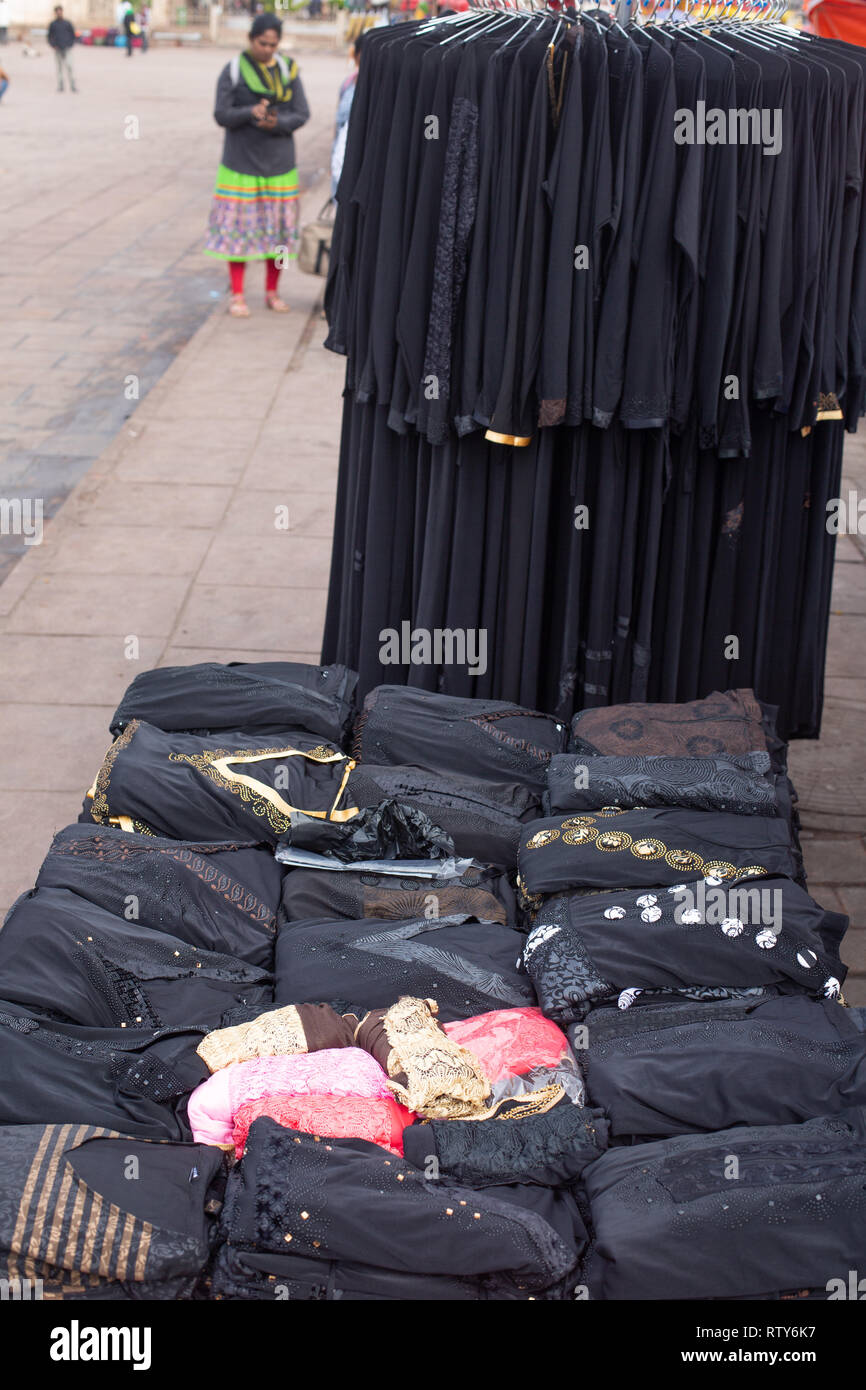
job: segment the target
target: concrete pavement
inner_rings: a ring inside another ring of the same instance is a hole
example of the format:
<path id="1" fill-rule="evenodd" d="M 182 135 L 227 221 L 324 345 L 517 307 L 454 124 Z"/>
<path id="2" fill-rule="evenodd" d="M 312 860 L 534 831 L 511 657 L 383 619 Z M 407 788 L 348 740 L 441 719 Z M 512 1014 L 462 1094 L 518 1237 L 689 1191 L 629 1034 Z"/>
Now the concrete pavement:
<path id="1" fill-rule="evenodd" d="M 265 313 L 257 291 L 250 295 L 254 318 L 233 321 L 213 306 L 223 290 L 223 272 L 199 254 L 220 139 L 208 116 L 211 89 L 223 56 L 207 50 L 153 52 L 137 64 L 107 50 L 80 50 L 81 98 L 57 97 L 46 59 L 32 72 L 13 52 L 8 61 L 21 105 L 0 109 L 4 162 L 12 161 L 14 189 L 0 209 L 0 240 L 13 249 L 0 276 L 0 312 L 15 331 L 0 344 L 0 496 L 44 494 L 55 514 L 40 546 L 17 546 L 23 555 L 0 588 L 0 828 L 5 851 L 0 869 L 0 910 L 31 884 L 54 830 L 73 820 L 108 744 L 108 718 L 129 681 L 147 666 L 212 659 L 318 659 L 326 592 L 338 451 L 343 363 L 321 347 L 320 281 L 289 271 L 283 287 L 295 310 L 285 317 Z M 819 901 L 853 918 L 844 954 L 853 971 L 844 992 L 851 1003 L 866 1001 L 866 535 L 840 536 L 830 634 L 825 729 L 820 742 L 792 744 L 790 765 L 800 799 L 809 886 Z M 308 217 L 325 196 L 315 174 L 326 166 L 334 97 L 346 64 L 332 55 L 308 54 L 302 68 L 314 115 L 300 141 Z M 866 433 L 846 445 L 845 484 L 866 498 Z M 132 151 L 119 134 L 124 116 L 140 114 L 141 139 Z M 144 383 L 139 402 L 124 399 L 123 381 L 132 373 Z"/>

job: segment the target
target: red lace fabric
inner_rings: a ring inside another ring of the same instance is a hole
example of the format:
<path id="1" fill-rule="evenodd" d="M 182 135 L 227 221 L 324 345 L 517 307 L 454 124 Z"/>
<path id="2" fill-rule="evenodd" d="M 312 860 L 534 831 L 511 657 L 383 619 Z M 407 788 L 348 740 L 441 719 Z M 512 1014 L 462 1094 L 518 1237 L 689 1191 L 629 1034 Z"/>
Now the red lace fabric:
<path id="1" fill-rule="evenodd" d="M 271 1095 L 247 1102 L 239 1108 L 234 1117 L 234 1141 L 236 1157 L 242 1156 L 250 1126 L 258 1117 L 269 1116 L 284 1127 L 319 1136 L 337 1138 L 358 1138 L 377 1144 L 402 1157 L 403 1153 L 402 1133 L 413 1119 L 411 1112 L 392 1099 L 370 1099 L 316 1095 Z"/>
<path id="2" fill-rule="evenodd" d="M 545 1017 L 539 1008 L 525 1007 L 491 1012 L 442 1025 L 450 1039 L 471 1052 L 480 1062 L 485 1075 L 493 1082 L 514 1075 L 523 1075 L 535 1066 L 555 1066 L 569 1049 L 566 1037 L 560 1028 Z"/>

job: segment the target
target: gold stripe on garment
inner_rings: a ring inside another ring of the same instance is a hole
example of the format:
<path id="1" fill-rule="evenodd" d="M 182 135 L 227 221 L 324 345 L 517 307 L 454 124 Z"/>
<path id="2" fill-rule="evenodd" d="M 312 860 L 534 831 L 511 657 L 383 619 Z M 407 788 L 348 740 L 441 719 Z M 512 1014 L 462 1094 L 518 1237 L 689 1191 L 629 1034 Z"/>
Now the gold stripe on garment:
<path id="1" fill-rule="evenodd" d="M 44 1256 L 45 1261 L 50 1264 L 56 1263 L 57 1250 L 62 1235 L 64 1214 L 74 1174 L 71 1165 L 66 1159 L 59 1191 L 51 1213 L 51 1229 Z M 38 1255 L 45 1215 L 45 1208 L 54 1183 L 54 1171 L 57 1167 L 62 1153 L 67 1146 L 65 1142 L 58 1146 L 52 1159 L 50 1175 L 46 1177 L 34 1223 L 34 1230 L 29 1249 L 29 1253 L 34 1256 Z M 73 1141 L 73 1146 L 78 1146 L 89 1126 L 80 1126 Z"/>
<path id="2" fill-rule="evenodd" d="M 99 1275 L 103 1277 L 109 1277 L 111 1273 L 111 1257 L 119 1218 L 121 1214 L 120 1209 L 112 1203 L 109 1209 L 108 1217 L 100 1254 L 98 1268 Z"/>
<path id="3" fill-rule="evenodd" d="M 79 1263 L 80 1270 L 84 1273 L 92 1273 L 95 1245 L 97 1237 L 99 1223 L 103 1208 L 103 1198 L 98 1192 L 94 1192 L 86 1229 L 84 1243 Z"/>
<path id="4" fill-rule="evenodd" d="M 110 817 L 107 824 L 119 827 L 122 830 L 129 833 L 134 833 L 135 829 L 134 820 L 130 817 L 122 815 L 115 817 Z"/>
<path id="5" fill-rule="evenodd" d="M 214 759 L 210 766 L 230 782 L 242 784 L 255 791 L 289 818 L 295 812 L 304 810 L 286 802 L 275 789 L 247 775 L 231 771 L 231 764 L 260 762 L 278 757 L 304 757 L 318 763 L 331 763 L 345 760 L 344 754 L 321 748 L 306 752 L 289 748 L 264 752 L 252 755 L 239 753 Z M 315 818 L 344 822 L 356 816 L 359 808 L 355 807 L 340 811 L 303 811 L 303 813 Z M 349 759 L 334 805 L 339 801 L 355 763 Z"/>
<path id="6" fill-rule="evenodd" d="M 88 1191 L 84 1184 L 79 1182 L 70 1220 L 69 1233 L 65 1250 L 60 1261 L 66 1269 L 71 1269 L 75 1268 L 75 1253 L 77 1248 L 81 1223 Z"/>
<path id="7" fill-rule="evenodd" d="M 121 1281 L 127 1278 L 127 1264 L 136 1223 L 136 1218 L 131 1214 L 127 1214 L 123 1229 L 118 1253 L 115 1277 Z"/>
<path id="8" fill-rule="evenodd" d="M 29 1170 L 22 1193 L 10 1244 L 10 1252 L 8 1262 L 9 1279 L 18 1278 L 18 1268 L 17 1251 L 22 1242 L 29 1214 L 30 1207 L 44 1158 L 56 1130 L 56 1125 L 50 1125 L 45 1128 Z"/>
<path id="9" fill-rule="evenodd" d="M 133 1278 L 137 1281 L 142 1281 L 145 1276 L 145 1270 L 153 1233 L 153 1226 L 147 1222 L 142 1222 L 141 1231 L 134 1269 Z"/>

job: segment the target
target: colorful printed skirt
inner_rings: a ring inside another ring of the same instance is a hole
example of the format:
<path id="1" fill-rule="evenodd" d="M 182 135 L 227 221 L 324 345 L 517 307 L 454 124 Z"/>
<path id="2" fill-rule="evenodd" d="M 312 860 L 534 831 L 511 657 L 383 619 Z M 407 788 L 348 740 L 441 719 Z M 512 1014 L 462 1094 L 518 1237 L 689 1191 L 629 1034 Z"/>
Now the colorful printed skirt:
<path id="1" fill-rule="evenodd" d="M 280 175 L 267 178 L 235 172 L 220 164 L 209 219 L 205 253 L 222 259 L 241 261 L 281 258 L 296 259 L 299 239 L 299 192 L 297 168 Z"/>

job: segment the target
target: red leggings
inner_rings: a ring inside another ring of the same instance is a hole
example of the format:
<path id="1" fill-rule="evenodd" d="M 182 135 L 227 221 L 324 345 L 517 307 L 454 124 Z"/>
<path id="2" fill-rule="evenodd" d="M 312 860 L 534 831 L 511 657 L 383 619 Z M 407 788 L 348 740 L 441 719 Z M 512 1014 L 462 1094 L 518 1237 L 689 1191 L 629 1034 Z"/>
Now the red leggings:
<path id="1" fill-rule="evenodd" d="M 232 294 L 243 294 L 246 261 L 228 261 L 231 289 Z M 280 269 L 275 260 L 267 260 L 266 265 L 266 291 L 270 293 L 276 291 L 280 273 Z"/>

